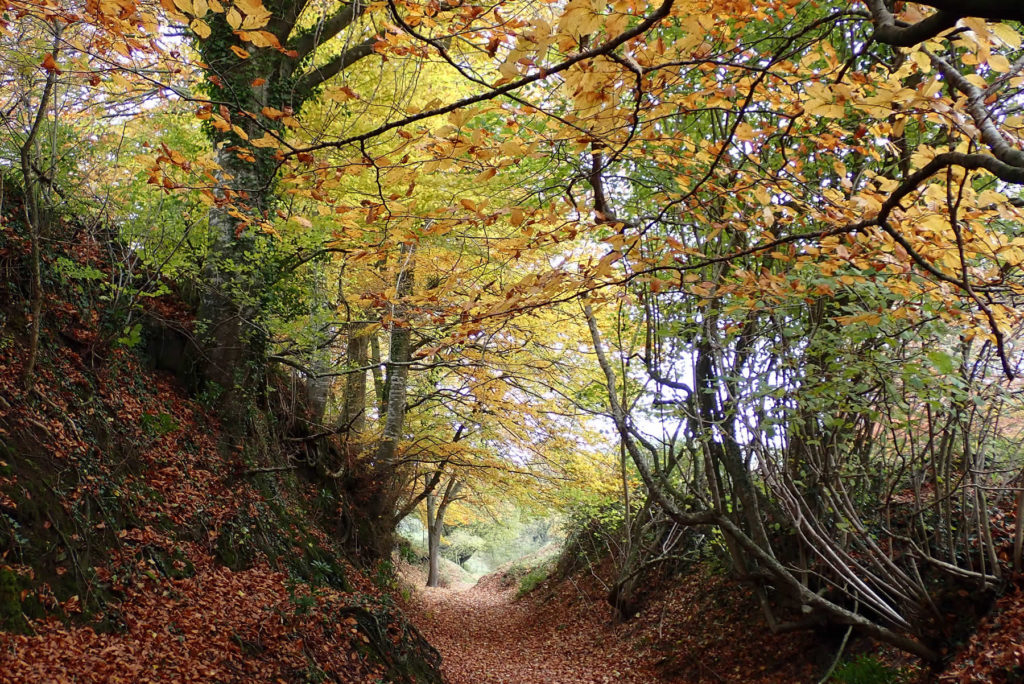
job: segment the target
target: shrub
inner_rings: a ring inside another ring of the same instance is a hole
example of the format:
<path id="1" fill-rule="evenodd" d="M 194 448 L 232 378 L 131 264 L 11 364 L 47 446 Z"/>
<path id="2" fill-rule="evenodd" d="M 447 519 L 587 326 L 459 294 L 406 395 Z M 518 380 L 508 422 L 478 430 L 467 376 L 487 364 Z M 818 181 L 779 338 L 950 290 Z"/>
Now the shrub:
<path id="1" fill-rule="evenodd" d="M 539 586 L 542 582 L 548 578 L 552 567 L 552 563 L 546 561 L 529 570 L 526 574 L 521 577 L 519 583 L 519 588 L 517 592 L 517 597 L 521 597 L 531 592 Z"/>
<path id="2" fill-rule="evenodd" d="M 855 659 L 840 665 L 833 674 L 831 681 L 838 682 L 842 684 L 901 684 L 907 680 L 905 674 L 900 670 L 886 665 L 871 655 L 861 655 Z"/>

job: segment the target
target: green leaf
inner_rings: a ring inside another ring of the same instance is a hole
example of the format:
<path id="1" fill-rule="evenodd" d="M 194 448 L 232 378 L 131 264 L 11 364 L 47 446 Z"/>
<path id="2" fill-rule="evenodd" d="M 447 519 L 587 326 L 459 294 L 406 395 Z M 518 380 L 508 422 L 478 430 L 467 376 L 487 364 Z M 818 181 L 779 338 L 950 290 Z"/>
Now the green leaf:
<path id="1" fill-rule="evenodd" d="M 954 359 L 947 353 L 943 351 L 938 350 L 927 353 L 927 355 L 936 369 L 942 374 L 947 375 L 952 373 L 954 369 Z"/>

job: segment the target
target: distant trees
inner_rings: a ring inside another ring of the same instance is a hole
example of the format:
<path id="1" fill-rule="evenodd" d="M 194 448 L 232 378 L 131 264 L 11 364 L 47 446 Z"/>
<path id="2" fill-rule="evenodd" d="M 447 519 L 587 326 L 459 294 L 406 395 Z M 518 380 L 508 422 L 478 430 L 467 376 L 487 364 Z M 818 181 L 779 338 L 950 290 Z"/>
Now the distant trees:
<path id="1" fill-rule="evenodd" d="M 458 499 L 464 485 L 451 476 L 437 494 L 431 492 L 427 494 L 426 503 L 426 519 L 428 538 L 428 568 L 427 587 L 438 587 L 440 582 L 439 566 L 440 544 L 444 528 L 444 518 L 449 506 Z"/>

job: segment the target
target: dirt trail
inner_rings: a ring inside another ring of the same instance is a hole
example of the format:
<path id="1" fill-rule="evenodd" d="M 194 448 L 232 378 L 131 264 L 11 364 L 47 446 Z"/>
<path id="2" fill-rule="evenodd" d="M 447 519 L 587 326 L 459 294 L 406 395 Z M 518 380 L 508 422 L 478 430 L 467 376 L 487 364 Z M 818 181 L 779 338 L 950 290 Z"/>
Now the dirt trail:
<path id="1" fill-rule="evenodd" d="M 409 610 L 411 619 L 443 656 L 443 670 L 448 684 L 579 684 L 613 682 L 645 684 L 658 680 L 651 672 L 645 670 L 608 623 L 607 611 L 583 605 L 570 606 L 563 600 L 515 599 L 515 588 L 503 588 L 491 577 L 470 588 L 422 588 L 417 590 Z"/>

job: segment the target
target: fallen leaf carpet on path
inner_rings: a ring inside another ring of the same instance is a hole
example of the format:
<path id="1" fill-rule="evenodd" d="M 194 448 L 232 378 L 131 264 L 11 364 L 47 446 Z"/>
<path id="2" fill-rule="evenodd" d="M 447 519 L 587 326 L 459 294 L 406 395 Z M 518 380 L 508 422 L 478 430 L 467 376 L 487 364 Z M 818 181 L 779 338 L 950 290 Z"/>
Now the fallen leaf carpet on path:
<path id="1" fill-rule="evenodd" d="M 410 618 L 442 654 L 444 675 L 449 684 L 589 684 L 619 682 L 631 684 L 650 683 L 659 679 L 636 656 L 632 656 L 606 617 L 602 618 L 594 611 L 588 616 L 555 603 L 546 608 L 540 600 L 516 599 L 515 588 L 504 588 L 493 583 L 484 583 L 468 588 L 422 588 L 417 590 L 409 608 Z"/>

